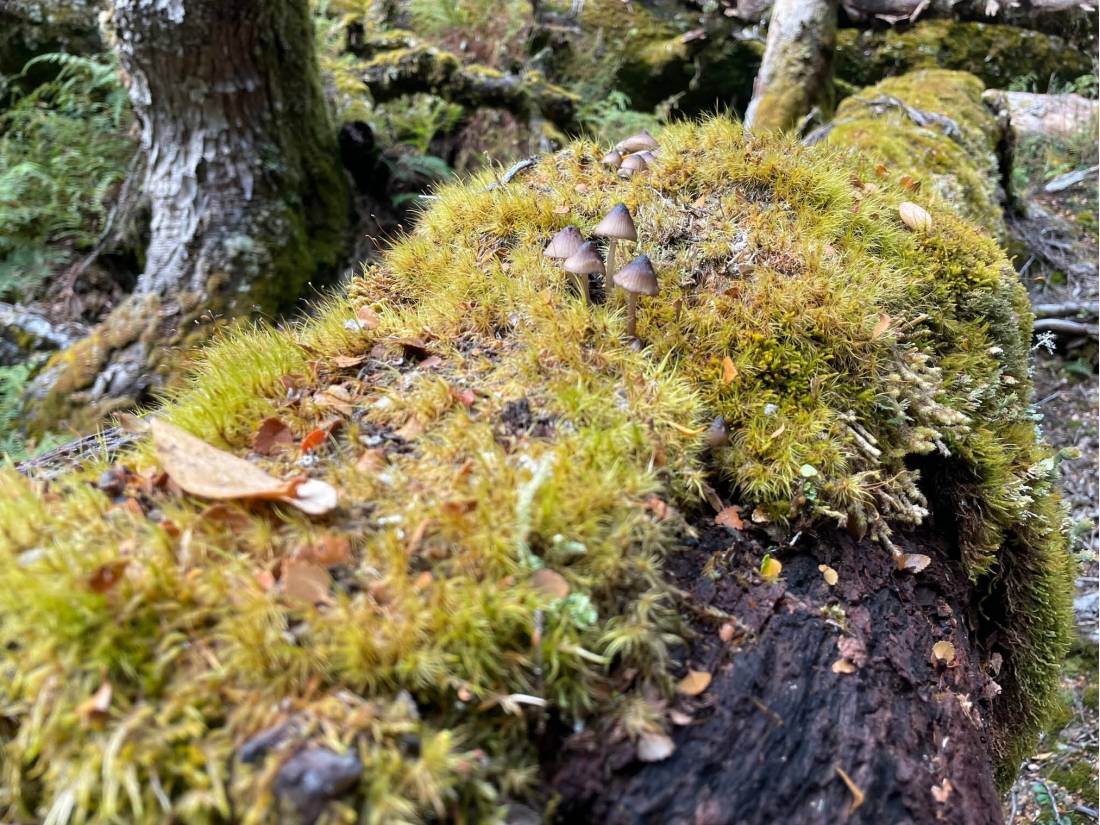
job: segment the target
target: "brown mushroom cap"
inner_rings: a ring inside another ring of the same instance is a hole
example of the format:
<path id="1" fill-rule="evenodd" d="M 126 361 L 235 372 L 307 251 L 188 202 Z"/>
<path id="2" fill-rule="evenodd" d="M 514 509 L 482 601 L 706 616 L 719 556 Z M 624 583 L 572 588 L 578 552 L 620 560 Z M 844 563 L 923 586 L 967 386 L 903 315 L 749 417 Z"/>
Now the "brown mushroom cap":
<path id="1" fill-rule="evenodd" d="M 640 158 L 645 161 L 647 165 L 651 164 L 656 160 L 656 155 L 651 151 L 647 150 L 643 150 L 635 154 Z"/>
<path id="2" fill-rule="evenodd" d="M 644 254 L 638 256 L 618 271 L 613 278 L 615 284 L 628 292 L 641 295 L 654 296 L 658 294 L 658 283 L 656 274 L 648 257 Z"/>
<path id="3" fill-rule="evenodd" d="M 658 148 L 659 144 L 645 129 L 628 137 L 616 144 L 615 149 L 622 153 L 630 153 L 645 150 L 652 150 Z"/>
<path id="4" fill-rule="evenodd" d="M 566 271 L 577 274 L 605 273 L 604 262 L 594 247 L 591 242 L 584 242 L 573 255 L 566 260 L 564 264 Z"/>
<path id="5" fill-rule="evenodd" d="M 624 204 L 618 202 L 593 230 L 595 236 L 629 241 L 633 242 L 637 240 L 636 228 L 630 212 Z"/>
<path id="6" fill-rule="evenodd" d="M 575 253 L 584 243 L 584 238 L 575 226 L 570 225 L 556 233 L 544 250 L 543 255 L 548 258 L 562 260 L 567 259 Z"/>
<path id="7" fill-rule="evenodd" d="M 620 166 L 620 170 L 624 169 L 632 171 L 640 171 L 645 169 L 648 165 L 644 159 L 637 154 L 631 154 L 624 158 Z"/>
<path id="8" fill-rule="evenodd" d="M 601 164 L 608 166 L 613 169 L 617 169 L 621 163 L 623 156 L 618 150 L 611 150 L 601 158 Z"/>

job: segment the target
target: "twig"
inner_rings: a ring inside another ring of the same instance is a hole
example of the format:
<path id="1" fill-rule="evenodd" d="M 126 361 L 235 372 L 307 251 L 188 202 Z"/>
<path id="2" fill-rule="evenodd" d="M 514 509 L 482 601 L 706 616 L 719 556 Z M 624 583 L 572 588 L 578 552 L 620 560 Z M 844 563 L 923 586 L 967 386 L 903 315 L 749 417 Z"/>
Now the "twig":
<path id="1" fill-rule="evenodd" d="M 1047 331 L 1060 333 L 1065 335 L 1096 338 L 1100 337 L 1100 332 L 1097 325 L 1078 322 L 1060 318 L 1042 318 L 1036 320 L 1033 328 L 1036 332 Z"/>
<path id="2" fill-rule="evenodd" d="M 1098 305 L 1096 301 L 1090 302 L 1077 302 L 1043 303 L 1033 305 L 1032 309 L 1037 318 L 1095 318 L 1098 314 Z"/>

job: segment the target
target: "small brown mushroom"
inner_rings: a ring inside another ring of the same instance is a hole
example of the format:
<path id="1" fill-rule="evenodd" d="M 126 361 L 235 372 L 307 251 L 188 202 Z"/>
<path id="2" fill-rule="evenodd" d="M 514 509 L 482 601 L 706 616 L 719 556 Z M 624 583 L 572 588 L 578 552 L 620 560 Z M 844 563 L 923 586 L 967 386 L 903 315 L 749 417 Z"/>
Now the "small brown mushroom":
<path id="1" fill-rule="evenodd" d="M 636 316 L 638 295 L 654 296 L 658 294 L 658 283 L 656 275 L 649 258 L 644 254 L 636 257 L 614 275 L 613 282 L 627 293 L 627 333 L 630 338 L 636 338 Z"/>
<path id="2" fill-rule="evenodd" d="M 646 161 L 637 154 L 631 154 L 624 158 L 618 170 L 617 174 L 621 177 L 628 179 L 638 172 L 644 171 L 647 167 Z"/>
<path id="3" fill-rule="evenodd" d="M 565 261 L 564 268 L 573 275 L 579 290 L 586 302 L 590 302 L 589 275 L 593 273 L 605 274 L 605 265 L 591 242 L 584 242 L 572 256 Z"/>
<path id="4" fill-rule="evenodd" d="M 548 258 L 559 260 L 565 260 L 572 256 L 584 243 L 583 237 L 578 229 L 571 224 L 556 233 L 544 250 L 543 255 Z"/>
<path id="5" fill-rule="evenodd" d="M 639 132 L 628 137 L 616 144 L 615 149 L 624 154 L 648 150 L 658 149 L 659 145 L 655 139 L 644 129 Z"/>
<path id="6" fill-rule="evenodd" d="M 646 162 L 647 166 L 652 164 L 656 160 L 656 156 L 653 151 L 644 150 L 639 152 L 635 153 L 638 157 Z"/>
<path id="7" fill-rule="evenodd" d="M 623 157 L 622 153 L 613 149 L 603 156 L 600 163 L 614 170 L 618 169 L 622 161 Z"/>
<path id="8" fill-rule="evenodd" d="M 619 240 L 633 242 L 637 241 L 636 227 L 630 212 L 623 203 L 617 203 L 593 230 L 593 234 L 598 237 L 608 238 L 606 273 L 612 277 L 616 271 L 616 248 Z"/>

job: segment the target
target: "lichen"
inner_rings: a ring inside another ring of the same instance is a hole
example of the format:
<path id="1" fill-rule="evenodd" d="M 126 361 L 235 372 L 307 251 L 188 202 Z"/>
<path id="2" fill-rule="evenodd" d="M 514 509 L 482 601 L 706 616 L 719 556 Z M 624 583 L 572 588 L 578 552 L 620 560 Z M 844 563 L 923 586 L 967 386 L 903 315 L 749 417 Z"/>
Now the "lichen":
<path id="1" fill-rule="evenodd" d="M 664 724 L 651 698 L 667 694 L 675 618 L 663 581 L 663 557 L 677 547 L 681 512 L 701 509 L 705 479 L 721 479 L 731 500 L 787 529 L 838 521 L 879 537 L 878 552 L 926 511 L 913 458 L 942 452 L 940 485 L 957 502 L 959 547 L 984 618 L 978 643 L 1004 659 L 991 742 L 1005 769 L 1038 727 L 1064 647 L 1069 559 L 1060 532 L 1052 460 L 1037 441 L 1029 402 L 1027 297 L 997 244 L 938 200 L 906 191 L 891 177 L 867 191 L 874 161 L 834 148 L 749 136 L 728 119 L 664 129 L 658 163 L 627 182 L 597 164 L 605 148 L 580 140 L 498 188 L 489 174 L 441 189 L 413 231 L 311 320 L 298 328 L 234 333 L 210 350 L 192 381 L 160 413 L 212 443 L 243 454 L 260 419 L 278 414 L 299 437 L 337 417 L 342 423 L 319 451 L 250 459 L 285 478 L 305 468 L 341 489 L 341 508 L 325 521 L 277 507 L 207 506 L 157 480 L 155 455 L 144 442 L 118 459 L 138 474 L 118 503 L 92 486 L 102 464 L 43 485 L 4 471 L 0 483 L 0 721 L 9 735 L 0 764 L 0 808 L 8 822 L 29 823 L 70 811 L 77 822 L 239 819 L 256 823 L 279 818 L 273 780 L 288 754 L 306 741 L 359 754 L 362 778 L 332 809 L 335 819 L 496 821 L 505 803 L 537 793 L 537 755 L 528 733 L 546 717 L 634 737 Z M 626 345 L 622 301 L 585 306 L 541 250 L 554 231 L 571 222 L 587 234 L 616 201 L 630 207 L 662 288 L 639 312 L 640 351 Z M 288 560 L 325 536 L 344 537 L 351 548 L 320 605 L 295 602 L 276 579 Z M 235 758 L 242 741 L 288 718 L 295 731 L 257 767 Z M 918 200 L 933 216 L 930 231 L 912 232 L 898 217 L 902 200 Z M 565 599 L 531 586 L 539 567 L 556 570 L 570 587 Z M 717 414 L 729 422 L 730 444 L 705 451 L 702 434 Z M 104 565 L 123 566 L 117 584 L 92 587 Z M 324 399 L 335 384 L 352 399 L 342 412 Z M 112 689 L 105 709 L 88 702 L 104 683 Z"/>
<path id="2" fill-rule="evenodd" d="M 926 20 L 906 29 L 889 28 L 884 31 L 843 29 L 838 32 L 836 67 L 838 76 L 858 86 L 869 86 L 887 77 L 923 68 L 939 68 L 971 72 L 992 88 L 1007 88 L 1015 80 L 1028 75 L 1054 80 L 1068 81 L 1094 71 L 1092 57 L 1057 36 L 1007 25 L 945 20 Z"/>

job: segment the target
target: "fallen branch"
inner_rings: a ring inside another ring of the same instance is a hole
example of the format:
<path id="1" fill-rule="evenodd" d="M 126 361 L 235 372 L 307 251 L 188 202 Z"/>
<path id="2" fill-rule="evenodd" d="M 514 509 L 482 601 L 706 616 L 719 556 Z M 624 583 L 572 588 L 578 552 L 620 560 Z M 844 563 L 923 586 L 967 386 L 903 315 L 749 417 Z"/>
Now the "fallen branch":
<path id="1" fill-rule="evenodd" d="M 1036 317 L 1041 319 L 1050 318 L 1076 318 L 1081 319 L 1096 318 L 1098 314 L 1098 304 L 1094 302 L 1071 302 L 1035 304 L 1032 308 Z"/>
<path id="2" fill-rule="evenodd" d="M 1098 338 L 1100 334 L 1097 324 L 1087 324 L 1075 321 L 1058 318 L 1045 318 L 1034 321 L 1034 332 L 1052 332 L 1070 336 L 1074 336 Z"/>

